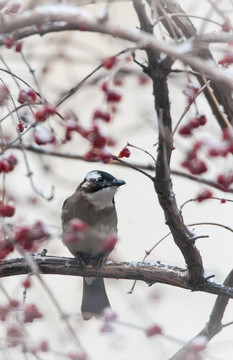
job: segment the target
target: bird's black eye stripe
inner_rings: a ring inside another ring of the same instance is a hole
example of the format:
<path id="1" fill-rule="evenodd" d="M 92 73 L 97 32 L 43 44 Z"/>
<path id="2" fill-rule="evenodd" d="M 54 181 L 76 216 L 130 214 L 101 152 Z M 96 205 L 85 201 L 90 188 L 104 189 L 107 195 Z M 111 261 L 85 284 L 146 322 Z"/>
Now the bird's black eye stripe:
<path id="1" fill-rule="evenodd" d="M 100 177 L 97 179 L 96 180 L 97 183 L 100 183 L 104 180 L 102 179 L 104 178 Z"/>

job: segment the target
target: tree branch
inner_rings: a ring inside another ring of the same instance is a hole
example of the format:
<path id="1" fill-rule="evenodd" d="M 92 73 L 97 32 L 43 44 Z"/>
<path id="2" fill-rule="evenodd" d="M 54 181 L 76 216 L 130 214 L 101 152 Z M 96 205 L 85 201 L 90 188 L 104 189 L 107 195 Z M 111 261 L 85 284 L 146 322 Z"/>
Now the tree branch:
<path id="1" fill-rule="evenodd" d="M 96 32 L 127 40 L 136 44 L 139 48 L 148 49 L 165 53 L 180 60 L 213 79 L 223 82 L 233 89 L 233 81 L 226 72 L 217 66 L 213 62 L 202 60 L 197 56 L 188 54 L 183 50 L 185 47 L 185 42 L 180 45 L 171 45 L 162 40 L 157 39 L 151 34 L 146 33 L 143 31 L 134 30 L 115 25 L 100 22 L 88 12 L 84 9 L 70 6 L 56 4 L 55 6 L 41 6 L 35 9 L 18 14 L 15 14 L 13 18 L 7 18 L 1 23 L 0 28 L 1 35 L 0 40 L 0 45 L 4 45 L 4 37 L 11 35 L 17 40 L 34 35 L 42 35 L 54 32 L 73 30 Z M 188 40 L 187 44 L 191 45 L 191 40 Z M 233 36 L 228 36 L 227 39 L 233 38 Z"/>
<path id="2" fill-rule="evenodd" d="M 159 262 L 152 263 L 136 262 L 108 262 L 97 269 L 91 266 L 82 267 L 76 258 L 72 258 L 49 256 L 43 256 L 40 254 L 36 254 L 32 257 L 42 274 L 50 274 L 74 276 L 100 277 L 120 279 L 130 279 L 143 281 L 150 285 L 156 283 L 160 283 L 194 291 L 200 291 L 233 298 L 233 287 L 218 284 L 208 280 L 193 289 L 189 281 L 187 269 L 180 268 L 175 266 L 164 265 Z M 0 277 L 6 277 L 33 273 L 32 272 L 31 267 L 25 258 L 19 258 L 15 259 L 0 261 Z"/>
<path id="3" fill-rule="evenodd" d="M 223 112 L 221 110 L 219 105 L 223 106 L 224 110 L 227 115 L 229 122 L 232 122 L 233 114 L 233 105 L 232 92 L 229 86 L 224 87 L 220 82 L 211 80 L 210 85 L 211 88 L 207 87 L 204 91 L 204 93 L 211 108 L 220 126 L 223 128 L 227 127 Z M 196 48 L 196 55 L 200 57 L 205 60 L 210 60 L 214 63 L 214 59 L 209 49 L 207 48 L 202 49 L 202 35 L 198 36 L 196 29 L 188 17 L 177 16 L 172 19 L 176 25 L 182 32 L 187 39 L 192 38 L 194 39 L 193 44 L 194 51 Z M 181 13 L 185 14 L 185 13 L 178 3 L 171 0 L 162 0 L 164 6 L 169 14 Z M 202 75 L 196 75 L 197 79 L 202 87 L 206 82 L 206 78 Z M 167 24 L 166 19 L 163 19 L 163 23 L 169 33 L 171 37 L 174 37 L 169 25 Z M 195 66 L 191 65 L 192 68 L 195 72 L 197 69 Z"/>
<path id="4" fill-rule="evenodd" d="M 170 161 L 173 143 L 172 124 L 170 110 L 170 101 L 168 92 L 167 77 L 169 70 L 166 66 L 164 69 L 163 63 L 157 55 L 151 52 L 151 49 L 146 49 L 148 60 L 148 69 L 147 71 L 153 82 L 153 91 L 155 102 L 155 109 L 157 114 L 158 122 L 159 135 L 158 154 L 156 164 L 156 176 L 154 180 L 154 187 L 157 194 L 159 202 L 164 212 L 166 223 L 169 227 L 175 242 L 184 256 L 189 272 L 190 281 L 193 286 L 204 281 L 203 275 L 204 271 L 200 254 L 195 245 L 190 239 L 194 236 L 184 223 L 180 210 L 178 208 L 173 190 L 170 172 Z M 148 31 L 149 26 L 145 25 L 146 18 L 144 6 L 142 0 L 134 0 L 134 6 L 141 24 L 142 30 Z"/>
<path id="5" fill-rule="evenodd" d="M 191 340 L 180 350 L 169 359 L 170 360 L 182 360 L 186 357 L 187 353 L 189 350 L 190 344 L 197 338 L 201 336 L 205 336 L 207 339 L 209 341 L 222 330 L 222 319 L 227 305 L 229 301 L 229 299 L 230 298 L 219 295 L 216 300 L 208 321 L 204 329 Z M 233 270 L 232 270 L 224 282 L 224 286 L 233 287 Z"/>

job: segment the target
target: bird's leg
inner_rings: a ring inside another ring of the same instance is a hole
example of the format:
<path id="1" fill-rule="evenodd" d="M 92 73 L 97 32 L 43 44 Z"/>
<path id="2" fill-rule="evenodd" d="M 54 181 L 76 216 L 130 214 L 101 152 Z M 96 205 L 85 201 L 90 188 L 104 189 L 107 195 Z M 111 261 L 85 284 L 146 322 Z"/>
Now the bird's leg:
<path id="1" fill-rule="evenodd" d="M 97 269 L 101 267 L 105 261 L 106 259 L 106 255 L 103 253 L 99 254 L 96 258 L 96 263 L 95 268 Z"/>

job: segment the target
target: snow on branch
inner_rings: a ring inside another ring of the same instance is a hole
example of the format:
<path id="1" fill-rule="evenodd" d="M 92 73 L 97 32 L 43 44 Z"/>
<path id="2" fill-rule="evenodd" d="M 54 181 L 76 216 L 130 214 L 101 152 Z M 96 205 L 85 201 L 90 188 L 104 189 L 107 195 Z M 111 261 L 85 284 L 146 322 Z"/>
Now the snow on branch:
<path id="1" fill-rule="evenodd" d="M 1 36 L 0 39 L 0 45 L 3 45 L 5 37 L 11 35 L 16 40 L 37 34 L 42 35 L 52 32 L 75 30 L 97 32 L 105 34 L 132 42 L 139 48 L 144 49 L 152 49 L 156 51 L 160 51 L 178 59 L 195 68 L 202 73 L 214 79 L 225 83 L 233 89 L 233 81 L 226 72 L 217 66 L 213 60 L 202 60 L 198 57 L 188 53 L 196 46 L 197 38 L 185 40 L 181 39 L 180 43 L 176 44 L 166 42 L 156 38 L 151 34 L 141 31 L 103 22 L 100 18 L 92 16 L 90 13 L 83 9 L 66 5 L 55 5 L 53 6 L 40 6 L 30 11 L 26 11 L 18 14 L 13 17 L 4 17 L 4 21 L 1 22 L 0 27 Z M 198 43 L 202 40 L 199 35 Z M 214 36 L 210 39 L 214 42 Z M 227 39 L 229 42 L 229 35 Z M 233 35 L 231 36 L 233 40 Z"/>
<path id="2" fill-rule="evenodd" d="M 225 285 L 221 285 L 207 279 L 206 281 L 198 285 L 194 289 L 190 284 L 187 270 L 179 267 L 166 265 L 159 262 L 152 262 L 148 263 L 142 262 L 108 262 L 97 269 L 97 268 L 90 266 L 82 267 L 76 258 L 71 258 L 51 256 L 43 256 L 40 254 L 33 255 L 33 260 L 40 270 L 41 274 L 51 274 L 77 276 L 90 276 L 120 279 L 125 279 L 140 280 L 145 282 L 150 286 L 155 283 L 160 283 L 194 291 L 200 291 L 225 296 L 229 298 L 233 298 L 233 288 Z M 17 258 L 1 261 L 0 264 L 0 277 L 6 277 L 33 273 L 30 264 L 26 258 Z"/>

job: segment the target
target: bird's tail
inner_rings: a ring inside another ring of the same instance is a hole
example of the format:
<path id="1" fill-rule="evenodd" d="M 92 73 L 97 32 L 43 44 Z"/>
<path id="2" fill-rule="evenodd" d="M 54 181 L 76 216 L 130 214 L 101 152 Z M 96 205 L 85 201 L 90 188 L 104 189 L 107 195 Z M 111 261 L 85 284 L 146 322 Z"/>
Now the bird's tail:
<path id="1" fill-rule="evenodd" d="M 97 316 L 101 314 L 103 310 L 107 307 L 110 307 L 110 305 L 106 292 L 103 278 L 99 277 L 95 278 L 84 278 L 83 281 L 83 294 L 81 310 L 83 318 L 83 319 L 88 320 L 92 318 L 93 316 Z"/>

